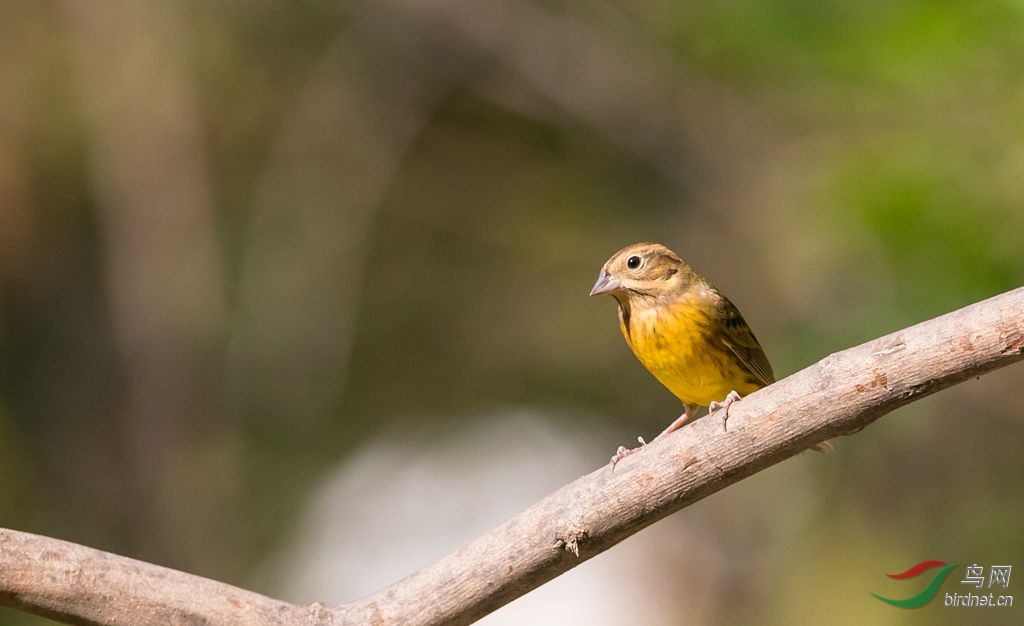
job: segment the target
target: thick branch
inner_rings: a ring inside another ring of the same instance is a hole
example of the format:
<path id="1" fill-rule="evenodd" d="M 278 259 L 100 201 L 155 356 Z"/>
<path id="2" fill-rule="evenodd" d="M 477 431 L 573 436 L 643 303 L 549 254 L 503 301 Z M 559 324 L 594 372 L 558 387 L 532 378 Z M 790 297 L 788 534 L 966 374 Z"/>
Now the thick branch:
<path id="1" fill-rule="evenodd" d="M 0 529 L 0 603 L 75 623 L 100 624 L 232 623 L 263 624 L 462 624 L 477 619 L 610 547 L 648 525 L 820 441 L 857 432 L 886 413 L 936 391 L 1024 358 L 1024 287 L 835 354 L 733 405 L 726 432 L 717 416 L 701 420 L 623 460 L 614 470 L 604 466 L 564 487 L 493 530 L 416 573 L 364 599 L 336 607 L 290 605 L 220 583 L 44 537 Z"/>
<path id="2" fill-rule="evenodd" d="M 254 624 L 306 625 L 330 623 L 330 609 L 317 605 L 302 607 L 276 600 L 217 581 L 51 538 L 0 528 L 0 604 L 72 624 L 127 626 L 182 624 Z"/>

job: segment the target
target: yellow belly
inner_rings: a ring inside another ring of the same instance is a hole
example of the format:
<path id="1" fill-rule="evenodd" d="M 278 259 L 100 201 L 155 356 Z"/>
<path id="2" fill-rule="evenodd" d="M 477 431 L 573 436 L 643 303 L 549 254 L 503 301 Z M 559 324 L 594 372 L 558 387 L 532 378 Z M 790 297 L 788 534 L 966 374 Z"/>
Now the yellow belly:
<path id="1" fill-rule="evenodd" d="M 734 390 L 744 396 L 762 387 L 742 367 L 733 353 L 719 343 L 711 341 L 715 330 L 695 307 L 677 306 L 669 310 L 661 308 L 633 312 L 629 330 L 622 324 L 622 332 L 637 358 L 658 380 L 684 403 L 705 406 L 714 401 L 722 401 L 730 391 Z"/>

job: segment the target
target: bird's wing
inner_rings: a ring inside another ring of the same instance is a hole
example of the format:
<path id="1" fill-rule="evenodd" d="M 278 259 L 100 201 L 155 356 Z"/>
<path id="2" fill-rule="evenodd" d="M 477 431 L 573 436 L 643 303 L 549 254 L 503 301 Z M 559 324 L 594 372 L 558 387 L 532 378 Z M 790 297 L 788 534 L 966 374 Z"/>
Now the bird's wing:
<path id="1" fill-rule="evenodd" d="M 722 296 L 722 310 L 726 331 L 723 335 L 722 341 L 736 356 L 743 365 L 749 371 L 766 386 L 774 382 L 774 375 L 770 364 L 758 341 L 738 310 L 730 301 Z"/>

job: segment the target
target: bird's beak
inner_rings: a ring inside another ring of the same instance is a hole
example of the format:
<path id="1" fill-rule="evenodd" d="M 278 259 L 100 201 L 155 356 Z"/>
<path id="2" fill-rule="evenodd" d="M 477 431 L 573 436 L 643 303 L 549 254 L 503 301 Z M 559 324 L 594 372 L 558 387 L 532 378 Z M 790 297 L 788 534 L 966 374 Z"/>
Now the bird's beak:
<path id="1" fill-rule="evenodd" d="M 589 295 L 591 296 L 611 293 L 621 288 L 621 284 L 619 280 L 612 279 L 603 269 Z"/>

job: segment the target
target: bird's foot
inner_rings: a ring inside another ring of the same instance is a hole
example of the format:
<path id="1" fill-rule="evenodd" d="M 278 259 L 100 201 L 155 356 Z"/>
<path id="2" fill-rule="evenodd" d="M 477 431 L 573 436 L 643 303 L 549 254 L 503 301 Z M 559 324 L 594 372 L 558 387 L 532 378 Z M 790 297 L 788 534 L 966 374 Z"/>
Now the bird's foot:
<path id="1" fill-rule="evenodd" d="M 741 400 L 739 393 L 732 389 L 722 402 L 712 401 L 709 406 L 709 414 L 714 412 L 720 409 L 724 409 L 723 417 L 722 421 L 723 425 L 723 429 L 727 431 L 727 422 L 729 415 L 729 407 L 735 402 Z"/>
<path id="2" fill-rule="evenodd" d="M 611 457 L 610 466 L 613 470 L 617 463 L 627 456 L 635 452 L 648 443 L 642 437 L 638 436 L 638 440 L 641 445 L 636 448 L 629 449 L 623 446 L 619 446 L 615 454 Z"/>

